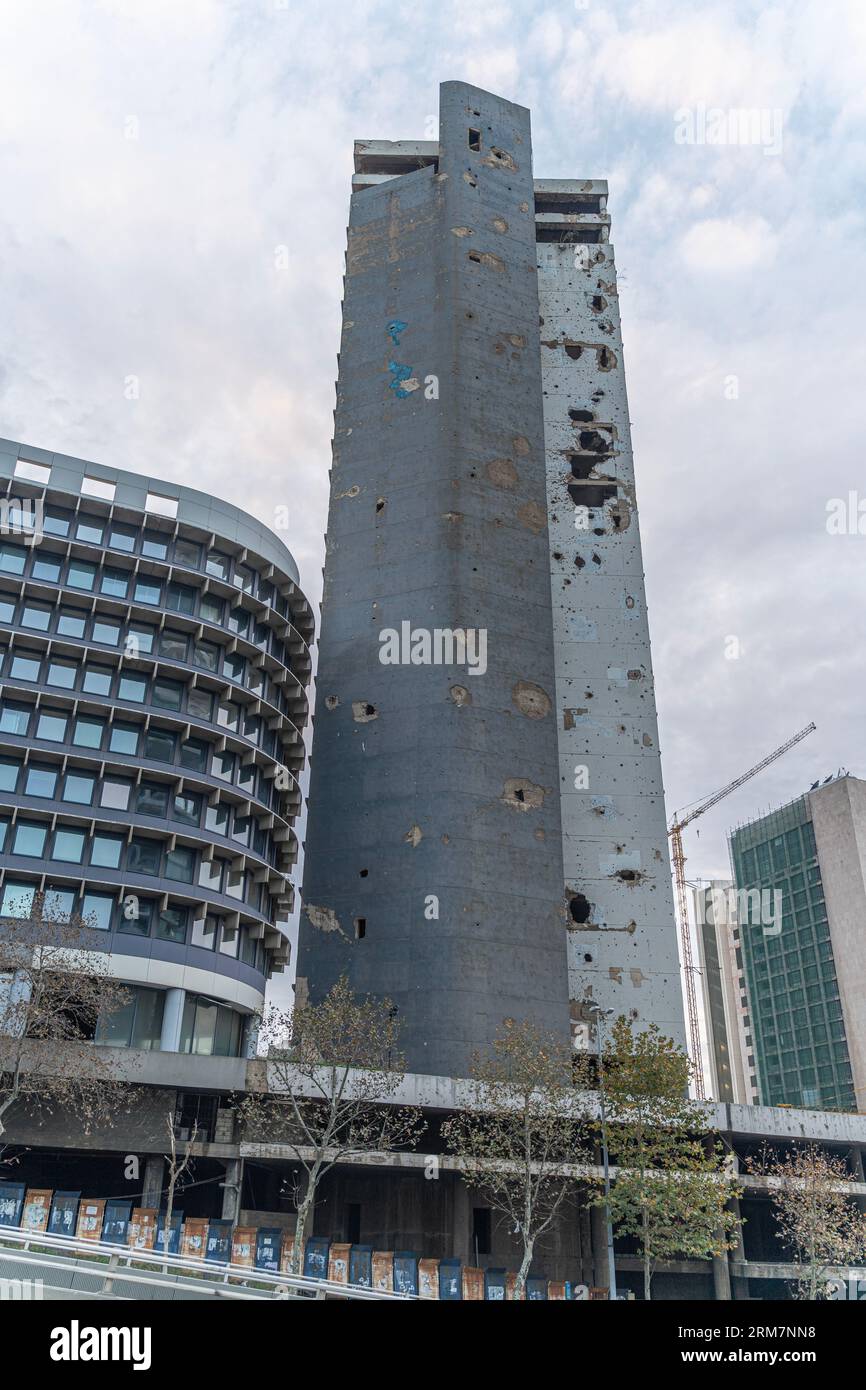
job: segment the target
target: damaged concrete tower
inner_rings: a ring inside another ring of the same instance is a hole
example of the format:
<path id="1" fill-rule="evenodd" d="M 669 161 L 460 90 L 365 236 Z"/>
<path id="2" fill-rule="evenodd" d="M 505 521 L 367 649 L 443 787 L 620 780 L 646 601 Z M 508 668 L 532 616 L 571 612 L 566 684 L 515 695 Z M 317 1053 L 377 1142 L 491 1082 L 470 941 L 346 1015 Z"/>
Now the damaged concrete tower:
<path id="1" fill-rule="evenodd" d="M 529 111 L 461 82 L 441 86 L 439 142 L 358 142 L 348 241 L 297 985 L 298 997 L 320 998 L 342 972 L 357 992 L 390 997 L 399 1011 L 409 1070 L 460 1077 L 511 1017 L 567 1034 L 583 1018 L 585 995 L 683 1034 L 657 737 L 613 270 L 601 184 L 533 182 Z"/>

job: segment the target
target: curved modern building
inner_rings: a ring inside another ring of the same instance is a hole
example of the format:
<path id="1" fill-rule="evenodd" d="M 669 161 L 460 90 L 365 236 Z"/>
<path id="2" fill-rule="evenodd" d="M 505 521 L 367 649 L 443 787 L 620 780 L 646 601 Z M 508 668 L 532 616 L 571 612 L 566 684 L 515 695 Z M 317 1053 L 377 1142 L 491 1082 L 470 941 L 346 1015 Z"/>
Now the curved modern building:
<path id="1" fill-rule="evenodd" d="M 299 810 L 313 619 L 290 552 L 268 528 L 236 508 L 195 490 L 0 440 L 0 682 L 0 917 L 29 917 L 38 892 L 52 916 L 82 915 L 91 925 L 94 949 L 110 953 L 113 973 L 129 987 L 129 1004 L 102 1027 L 101 1042 L 121 1047 L 228 1057 L 247 1056 L 254 1044 L 251 1021 L 262 1006 L 267 979 L 288 961 L 287 923 L 294 903 L 290 875 L 298 853 L 293 823 Z"/>

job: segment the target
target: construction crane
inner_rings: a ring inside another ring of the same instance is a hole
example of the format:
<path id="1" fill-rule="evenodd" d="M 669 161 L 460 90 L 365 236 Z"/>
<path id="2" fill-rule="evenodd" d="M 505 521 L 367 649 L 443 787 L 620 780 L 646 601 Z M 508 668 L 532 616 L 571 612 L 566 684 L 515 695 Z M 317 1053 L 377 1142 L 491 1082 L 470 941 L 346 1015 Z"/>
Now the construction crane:
<path id="1" fill-rule="evenodd" d="M 686 890 L 685 867 L 682 839 L 683 829 L 782 756 L 817 728 L 814 722 L 804 728 L 754 766 L 727 785 L 694 805 L 683 814 L 676 812 L 668 833 L 671 843 L 671 853 L 675 880 L 688 1017 L 689 1047 L 693 1068 L 696 1095 L 700 1100 L 705 1098 L 702 1056 L 698 1018 Z"/>

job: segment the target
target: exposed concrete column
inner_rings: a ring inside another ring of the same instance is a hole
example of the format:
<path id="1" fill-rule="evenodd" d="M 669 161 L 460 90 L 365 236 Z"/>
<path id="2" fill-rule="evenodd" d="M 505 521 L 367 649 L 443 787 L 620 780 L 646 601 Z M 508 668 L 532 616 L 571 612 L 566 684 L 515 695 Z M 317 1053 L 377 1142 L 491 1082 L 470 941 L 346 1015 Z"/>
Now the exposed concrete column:
<path id="1" fill-rule="evenodd" d="M 590 1220 L 591 1228 L 594 1283 L 596 1287 L 610 1287 L 610 1282 L 607 1248 L 607 1228 L 605 1208 L 597 1204 L 590 1209 Z"/>
<path id="2" fill-rule="evenodd" d="M 261 1025 L 261 1015 L 257 1014 L 253 1014 L 249 1018 L 246 1029 L 246 1036 L 244 1054 L 247 1059 L 252 1060 L 256 1058 L 259 1036 Z"/>
<path id="3" fill-rule="evenodd" d="M 0 982 L 0 1031 L 12 1036 L 20 1036 L 26 1024 L 25 1010 L 32 990 L 31 976 L 26 972 L 17 969 L 9 980 Z"/>
<path id="4" fill-rule="evenodd" d="M 466 1183 L 459 1176 L 455 1185 L 453 1207 L 453 1248 L 455 1256 L 471 1266 L 474 1264 L 474 1252 L 471 1248 L 470 1194 Z"/>
<path id="5" fill-rule="evenodd" d="M 742 1277 L 732 1277 L 730 1281 L 732 1301 L 747 1301 L 749 1297 L 748 1280 Z M 743 1228 L 740 1224 L 736 1230 L 736 1247 L 729 1253 L 729 1258 L 743 1263 L 746 1259 L 743 1235 Z M 729 1209 L 739 1216 L 741 1215 L 739 1199 L 735 1198 L 729 1202 Z"/>
<path id="6" fill-rule="evenodd" d="M 159 1209 L 161 1201 L 164 1178 L 165 1161 L 162 1155 L 155 1155 L 151 1154 L 146 1156 L 144 1168 L 142 1198 L 142 1206 Z"/>
<path id="7" fill-rule="evenodd" d="M 180 1047 L 181 1029 L 185 999 L 185 990 L 181 988 L 173 988 L 166 991 L 160 1045 L 160 1050 L 166 1052 L 178 1052 Z"/>
<path id="8" fill-rule="evenodd" d="M 222 1218 L 236 1223 L 239 1218 L 243 1177 L 244 1160 L 240 1158 L 227 1161 L 225 1167 L 225 1178 L 223 1184 Z"/>
<path id="9" fill-rule="evenodd" d="M 714 1255 L 712 1260 L 714 1295 L 716 1301 L 732 1301 L 730 1272 L 728 1261 L 728 1251 L 720 1255 Z"/>

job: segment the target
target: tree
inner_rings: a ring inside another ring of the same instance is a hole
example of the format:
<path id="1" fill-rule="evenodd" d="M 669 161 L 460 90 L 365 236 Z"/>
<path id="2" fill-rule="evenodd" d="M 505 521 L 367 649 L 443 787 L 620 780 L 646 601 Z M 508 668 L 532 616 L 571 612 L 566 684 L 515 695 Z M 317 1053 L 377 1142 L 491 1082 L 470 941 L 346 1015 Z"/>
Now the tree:
<path id="1" fill-rule="evenodd" d="M 722 1144 L 707 1140 L 707 1111 L 688 1097 L 689 1062 L 686 1054 L 654 1026 L 638 1034 L 623 1016 L 614 1025 L 602 1058 L 600 1082 L 604 1087 L 608 1116 L 608 1142 L 611 1161 L 618 1167 L 610 1196 L 611 1221 L 619 1233 L 638 1238 L 643 1265 L 644 1298 L 650 1300 L 653 1270 L 658 1260 L 677 1257 L 706 1259 L 732 1248 L 740 1218 L 726 1205 L 740 1193 L 727 1169 L 727 1159 Z"/>
<path id="2" fill-rule="evenodd" d="M 767 1179 L 774 1216 L 782 1239 L 793 1252 L 798 1269 L 795 1297 L 815 1302 L 829 1295 L 828 1274 L 835 1266 L 866 1265 L 866 1215 L 859 1211 L 852 1189 L 855 1181 L 848 1171 L 845 1160 L 814 1144 L 796 1145 L 780 1157 L 765 1150 L 748 1161 L 750 1171 Z"/>
<path id="3" fill-rule="evenodd" d="M 51 894 L 35 894 L 29 917 L 0 918 L 0 1135 L 4 1135 L 7 1112 L 19 1102 L 48 1114 L 59 1107 L 73 1114 L 86 1133 L 129 1106 L 132 1094 L 128 1079 L 117 1077 L 115 1061 L 93 1041 L 109 1018 L 128 1001 L 129 992 L 111 976 L 108 956 L 94 948 L 94 933 L 88 920 L 77 915 L 61 921 Z"/>
<path id="4" fill-rule="evenodd" d="M 334 1165 L 373 1151 L 386 1152 L 412 1145 L 426 1127 L 418 1107 L 391 1104 L 406 1070 L 397 1046 L 400 1032 L 396 1010 L 388 999 L 355 998 L 345 977 L 341 977 L 320 1004 L 300 1003 L 290 1012 L 272 1006 L 265 1015 L 260 1034 L 266 1058 L 267 1090 L 247 1093 L 237 1108 L 247 1136 L 267 1134 L 268 1141 L 287 1144 L 305 1174 L 304 1188 L 296 1194 L 297 1220 L 290 1272 L 299 1273 L 320 1180 Z"/>
<path id="5" fill-rule="evenodd" d="M 449 1150 L 460 1157 L 466 1183 L 482 1191 L 493 1209 L 505 1218 L 522 1243 L 522 1255 L 514 1296 L 522 1299 L 536 1243 L 553 1224 L 560 1210 L 577 1195 L 581 1160 L 590 1160 L 588 1126 L 581 1112 L 581 1094 L 574 1077 L 575 1060 L 567 1043 L 555 1034 L 543 1032 L 531 1022 L 506 1020 L 502 1034 L 492 1043 L 492 1055 L 475 1059 L 466 1106 L 447 1120 L 442 1129 Z"/>
<path id="6" fill-rule="evenodd" d="M 168 1254 L 170 1243 L 171 1229 L 175 1192 L 179 1184 L 191 1166 L 193 1157 L 192 1151 L 198 1135 L 198 1121 L 194 1121 L 193 1126 L 188 1138 L 184 1143 L 183 1153 L 179 1157 L 177 1149 L 176 1112 L 169 1110 L 166 1122 L 169 1141 L 169 1153 L 166 1157 L 168 1166 L 168 1174 L 166 1212 L 162 1244 L 164 1257 Z M 166 1258 L 163 1268 L 166 1272 L 168 1267 Z"/>

